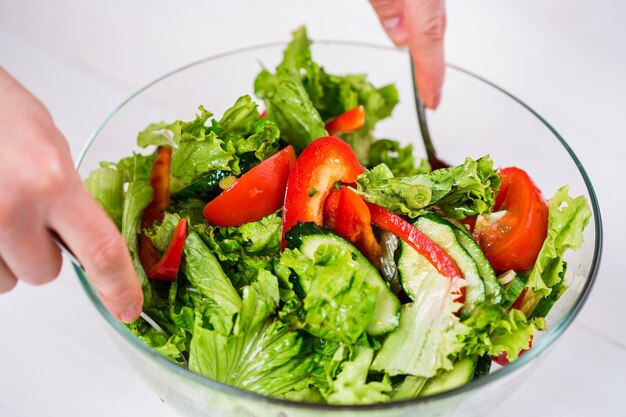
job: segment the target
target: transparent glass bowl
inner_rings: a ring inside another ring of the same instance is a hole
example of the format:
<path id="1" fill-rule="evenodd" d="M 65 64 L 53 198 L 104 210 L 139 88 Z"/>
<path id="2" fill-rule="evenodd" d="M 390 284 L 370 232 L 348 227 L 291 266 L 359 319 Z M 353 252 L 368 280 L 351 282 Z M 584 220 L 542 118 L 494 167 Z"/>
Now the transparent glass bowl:
<path id="1" fill-rule="evenodd" d="M 488 414 L 502 399 L 511 394 L 544 358 L 547 351 L 574 319 L 590 292 L 599 266 L 602 238 L 600 212 L 592 185 L 580 162 L 565 141 L 543 118 L 520 100 L 484 79 L 455 66 L 448 66 L 442 104 L 429 118 L 432 136 L 441 158 L 450 163 L 460 163 L 468 156 L 476 158 L 489 153 L 498 167 L 519 166 L 528 172 L 548 199 L 560 185 L 569 184 L 571 195 L 585 195 L 591 204 L 593 217 L 585 232 L 584 247 L 567 255 L 572 285 L 548 316 L 548 330 L 535 338 L 534 347 L 519 360 L 480 379 L 448 392 L 413 400 L 368 406 L 331 406 L 300 403 L 266 397 L 228 386 L 192 373 L 163 358 L 136 338 L 107 312 L 81 269 L 75 268 L 85 291 L 105 320 L 115 342 L 134 368 L 167 404 L 184 416 L 346 416 L 350 415 L 391 416 L 479 416 Z M 101 161 L 115 161 L 136 151 L 136 134 L 150 123 L 162 120 L 192 119 L 200 103 L 219 116 L 243 94 L 253 94 L 253 79 L 262 66 L 273 69 L 280 61 L 285 44 L 271 44 L 240 49 L 201 60 L 165 75 L 131 96 L 110 115 L 91 137 L 77 161 L 83 179 Z M 392 117 L 377 128 L 377 136 L 395 138 L 407 143 L 414 143 L 416 156 L 421 156 L 422 149 L 412 94 L 410 66 L 407 53 L 387 47 L 332 41 L 317 41 L 313 47 L 313 57 L 331 73 L 365 72 L 376 86 L 394 82 L 400 93 L 400 102 Z"/>

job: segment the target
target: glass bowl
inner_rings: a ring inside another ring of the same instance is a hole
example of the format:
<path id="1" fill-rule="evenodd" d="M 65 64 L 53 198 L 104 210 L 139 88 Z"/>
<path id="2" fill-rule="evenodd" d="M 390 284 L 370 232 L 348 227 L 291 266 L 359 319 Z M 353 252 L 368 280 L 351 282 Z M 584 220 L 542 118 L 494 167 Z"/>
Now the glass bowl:
<path id="1" fill-rule="evenodd" d="M 468 156 L 476 158 L 490 153 L 497 166 L 518 166 L 526 169 L 548 199 L 560 185 L 569 184 L 571 195 L 586 195 L 593 210 L 592 220 L 586 230 L 583 248 L 567 255 L 571 279 L 570 287 L 547 318 L 548 329 L 535 338 L 534 347 L 517 361 L 482 378 L 448 392 L 412 400 L 368 406 L 332 406 L 301 403 L 271 398 L 234 388 L 195 374 L 165 359 L 134 336 L 106 310 L 81 269 L 74 267 L 87 294 L 104 319 L 116 344 L 135 369 L 163 400 L 183 416 L 247 416 L 282 417 L 331 415 L 336 416 L 478 416 L 485 415 L 515 390 L 544 358 L 550 347 L 573 321 L 589 294 L 599 267 L 602 237 L 600 212 L 592 185 L 580 162 L 563 138 L 538 114 L 517 98 L 486 80 L 456 66 L 448 65 L 442 103 L 438 110 L 429 114 L 431 133 L 441 158 L 450 163 L 460 163 Z M 192 119 L 200 103 L 218 116 L 243 94 L 253 94 L 253 79 L 262 66 L 273 69 L 280 61 L 285 43 L 249 47 L 213 56 L 191 64 L 163 76 L 132 95 L 109 116 L 88 141 L 77 162 L 79 171 L 83 178 L 102 161 L 116 161 L 136 149 L 136 134 L 150 123 L 162 120 Z M 376 136 L 396 138 L 406 143 L 414 143 L 416 156 L 423 156 L 413 99 L 409 58 L 406 52 L 387 47 L 335 41 L 318 41 L 313 44 L 313 58 L 332 73 L 366 72 L 375 86 L 396 82 L 401 100 L 391 119 L 379 123 Z"/>

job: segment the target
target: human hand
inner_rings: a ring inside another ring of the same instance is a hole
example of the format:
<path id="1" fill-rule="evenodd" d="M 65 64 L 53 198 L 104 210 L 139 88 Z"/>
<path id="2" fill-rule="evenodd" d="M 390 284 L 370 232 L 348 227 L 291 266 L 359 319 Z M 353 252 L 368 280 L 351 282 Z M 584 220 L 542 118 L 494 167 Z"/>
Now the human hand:
<path id="1" fill-rule="evenodd" d="M 86 190 L 74 168 L 69 148 L 64 137 L 56 127 L 44 106 L 0 66 L 0 187 L 2 194 L 0 207 L 0 293 L 10 291 L 19 280 L 36 285 L 47 283 L 58 276 L 62 263 L 62 257 L 50 234 L 51 229 L 56 231 L 81 261 L 107 309 L 120 320 L 128 322 L 137 318 L 141 310 L 143 295 L 124 240 L 113 223 Z"/>
<path id="2" fill-rule="evenodd" d="M 445 68 L 444 57 L 444 36 L 446 24 L 445 0 L 370 0 L 386 32 L 392 41 L 398 46 L 408 46 L 412 56 L 416 71 L 415 75 L 420 95 L 425 104 L 428 108 L 435 109 L 440 101 Z"/>

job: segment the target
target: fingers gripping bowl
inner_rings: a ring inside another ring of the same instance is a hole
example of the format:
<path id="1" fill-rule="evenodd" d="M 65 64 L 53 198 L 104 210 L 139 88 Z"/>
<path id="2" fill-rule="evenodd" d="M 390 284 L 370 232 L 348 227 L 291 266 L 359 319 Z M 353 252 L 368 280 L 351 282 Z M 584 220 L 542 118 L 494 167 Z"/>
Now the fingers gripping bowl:
<path id="1" fill-rule="evenodd" d="M 431 117 L 432 133 L 446 160 L 461 163 L 467 155 L 475 159 L 488 153 L 499 166 L 523 166 L 546 196 L 551 196 L 562 184 L 570 184 L 570 195 L 585 195 L 592 209 L 592 220 L 585 231 L 582 249 L 566 254 L 571 285 L 547 316 L 547 330 L 537 334 L 530 350 L 517 361 L 488 375 L 446 392 L 413 399 L 373 405 L 332 406 L 271 398 L 229 386 L 191 372 L 165 358 L 142 342 L 107 313 L 81 270 L 77 268 L 78 275 L 89 296 L 108 324 L 113 338 L 132 365 L 160 397 L 183 415 L 321 415 L 325 414 L 420 415 L 484 415 L 517 387 L 533 367 L 539 363 L 543 354 L 573 320 L 591 289 L 599 263 L 601 244 L 600 216 L 593 189 L 580 163 L 562 138 L 538 115 L 517 99 L 490 83 L 457 67 L 448 66 L 447 81 L 441 108 Z M 79 159 L 79 171 L 84 178 L 102 160 L 117 161 L 135 150 L 134 137 L 150 123 L 161 120 L 188 120 L 200 103 L 220 116 L 242 94 L 252 94 L 252 82 L 259 70 L 259 62 L 270 69 L 281 61 L 283 44 L 247 48 L 200 61 L 166 75 L 132 96 L 115 111 L 95 133 Z M 395 83 L 400 93 L 400 102 L 391 118 L 376 125 L 376 136 L 397 138 L 407 143 L 417 142 L 419 134 L 410 92 L 411 88 L 410 67 L 405 54 L 390 48 L 338 42 L 316 42 L 313 48 L 314 57 L 329 72 L 342 74 L 365 70 L 374 86 Z"/>

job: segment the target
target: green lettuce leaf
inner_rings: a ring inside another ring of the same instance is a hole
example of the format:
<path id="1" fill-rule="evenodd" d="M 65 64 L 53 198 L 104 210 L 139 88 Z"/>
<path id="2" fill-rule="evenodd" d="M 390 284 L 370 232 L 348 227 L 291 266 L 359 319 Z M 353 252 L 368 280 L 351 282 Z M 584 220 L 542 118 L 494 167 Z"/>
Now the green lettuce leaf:
<path id="1" fill-rule="evenodd" d="M 141 218 L 144 210 L 152 200 L 153 190 L 148 181 L 142 180 L 137 180 L 129 183 L 127 191 L 124 199 L 122 221 L 122 235 L 128 247 L 134 267 L 136 271 L 144 292 L 144 306 L 150 306 L 153 301 L 152 287 L 149 283 L 147 275 L 140 261 L 138 253 L 138 236 L 141 232 Z"/>
<path id="2" fill-rule="evenodd" d="M 548 204 L 549 215 L 548 220 L 548 232 L 535 264 L 529 275 L 527 287 L 533 290 L 536 296 L 540 298 L 550 295 L 554 287 L 562 286 L 566 267 L 563 255 L 568 249 L 577 249 L 583 244 L 583 232 L 591 217 L 591 211 L 584 196 L 573 198 L 568 195 L 569 187 L 565 186 L 558 190 Z M 565 289 L 561 288 L 558 292 L 559 296 Z"/>
<path id="3" fill-rule="evenodd" d="M 85 181 L 85 185 L 88 191 L 91 195 L 105 211 L 121 231 L 122 225 L 123 203 L 124 198 L 123 179 L 123 175 L 119 172 L 111 168 L 103 168 L 105 167 L 92 170 Z"/>
<path id="4" fill-rule="evenodd" d="M 171 242 L 174 231 L 181 219 L 180 215 L 166 212 L 163 221 L 144 231 L 150 239 L 157 251 L 161 253 L 165 252 L 170 242 Z"/>
<path id="5" fill-rule="evenodd" d="M 276 123 L 284 140 L 294 146 L 296 151 L 300 152 L 312 141 L 327 134 L 323 120 L 314 106 L 304 87 L 299 74 L 294 70 L 279 67 L 275 75 L 264 69 L 257 77 L 254 84 L 255 94 L 265 101 L 267 117 Z"/>
<path id="6" fill-rule="evenodd" d="M 280 251 L 281 229 L 281 217 L 275 213 L 255 222 L 250 222 L 238 227 L 218 227 L 206 224 L 196 229 L 205 243 L 216 256 L 224 270 L 230 278 L 235 288 L 240 288 L 253 282 L 260 270 L 273 271 L 275 260 Z"/>
<path id="7" fill-rule="evenodd" d="M 225 111 L 223 117 L 219 120 L 219 125 L 221 129 L 220 134 L 229 133 L 241 136 L 246 136 L 251 133 L 255 124 L 259 119 L 259 114 L 257 109 L 257 105 L 248 94 L 244 96 L 240 97 L 232 107 Z"/>
<path id="8" fill-rule="evenodd" d="M 375 352 L 370 347 L 357 346 L 352 359 L 341 364 L 341 371 L 337 374 L 336 379 L 331 382 L 327 398 L 328 404 L 370 404 L 384 402 L 388 402 L 390 399 L 388 393 L 392 391 L 392 387 L 388 376 L 384 375 L 381 381 L 373 381 L 367 382 L 369 369 Z"/>
<path id="9" fill-rule="evenodd" d="M 365 272 L 360 269 L 358 264 L 351 256 L 349 251 L 337 245 L 321 244 L 310 259 L 298 250 L 285 250 L 281 256 L 280 263 L 292 269 L 298 276 L 299 285 L 304 293 L 304 317 L 302 326 L 312 335 L 333 341 L 339 341 L 352 344 L 358 340 L 371 320 L 376 302 L 378 289 L 364 282 Z"/>
<path id="10" fill-rule="evenodd" d="M 407 177 L 395 177 L 388 167 L 383 164 L 366 171 L 357 180 L 358 190 L 367 201 L 381 206 L 401 215 L 406 215 L 413 218 L 423 214 L 435 206 L 440 213 L 449 218 L 460 219 L 491 211 L 501 180 L 493 166 L 493 161 L 486 156 L 477 160 L 467 159 L 462 165 Z"/>
<path id="11" fill-rule="evenodd" d="M 190 231 L 186 239 L 184 249 L 184 259 L 183 270 L 190 283 L 204 296 L 214 301 L 217 306 L 222 310 L 225 316 L 230 317 L 239 312 L 242 303 L 241 298 L 224 272 L 214 255 L 195 232 Z"/>
<path id="12" fill-rule="evenodd" d="M 224 143 L 215 132 L 211 131 L 207 132 L 201 130 L 202 133 L 195 137 L 185 137 L 179 144 L 172 156 L 171 167 L 171 175 L 186 183 L 190 183 L 205 173 L 215 170 L 223 170 L 228 171 L 233 170 L 229 164 L 234 160 L 235 151 L 225 151 L 222 147 Z"/>
<path id="13" fill-rule="evenodd" d="M 363 164 L 367 164 L 369 149 L 374 139 L 372 133 L 377 122 L 390 116 L 398 101 L 398 92 L 392 84 L 377 88 L 367 81 L 366 76 L 361 74 L 340 76 L 329 74 L 313 60 L 310 48 L 312 42 L 307 38 L 306 28 L 302 27 L 292 33 L 292 40 L 284 51 L 282 63 L 278 66 L 275 75 L 264 69 L 255 80 L 255 93 L 266 102 L 268 117 L 276 122 L 284 138 L 300 152 L 311 141 L 327 134 L 324 126 L 324 122 L 358 106 L 363 105 L 366 117 L 364 126 L 356 132 L 342 135 L 340 137 L 350 144 Z"/>
<path id="14" fill-rule="evenodd" d="M 278 285 L 276 277 L 269 273 L 260 273 L 256 282 L 244 288 L 242 306 L 231 335 L 226 335 L 218 331 L 204 328 L 198 320 L 191 343 L 189 365 L 191 370 L 200 374 L 237 387 L 268 395 L 280 395 L 292 390 L 303 389 L 313 364 L 312 359 L 300 355 L 302 340 L 298 333 L 290 330 L 288 326 L 279 321 L 272 320 L 270 316 L 274 313 L 278 305 Z"/>
<path id="15" fill-rule="evenodd" d="M 183 354 L 188 348 L 187 338 L 185 332 L 181 329 L 177 331 L 168 338 L 167 338 L 160 332 L 146 322 L 141 319 L 131 323 L 127 326 L 131 331 L 136 336 L 143 342 L 154 349 L 158 353 L 172 361 L 181 364 L 185 364 L 185 359 Z"/>
<path id="16" fill-rule="evenodd" d="M 368 164 L 371 168 L 384 163 L 387 166 L 394 176 L 398 177 L 409 176 L 419 174 L 425 174 L 431 171 L 430 166 L 426 160 L 421 160 L 418 165 L 413 155 L 413 146 L 410 144 L 404 147 L 397 141 L 389 139 L 383 139 L 374 142 L 369 149 L 368 158 Z"/>
<path id="17" fill-rule="evenodd" d="M 485 354 L 495 356 L 505 352 L 509 360 L 515 360 L 521 351 L 528 348 L 531 338 L 539 328 L 545 327 L 542 319 L 528 320 L 522 311 L 514 309 L 508 310 L 498 305 L 485 302 L 477 307 L 472 314 L 463 324 L 471 329 L 464 339 L 463 344 L 463 350 L 466 355 L 476 355 L 481 356 Z"/>

